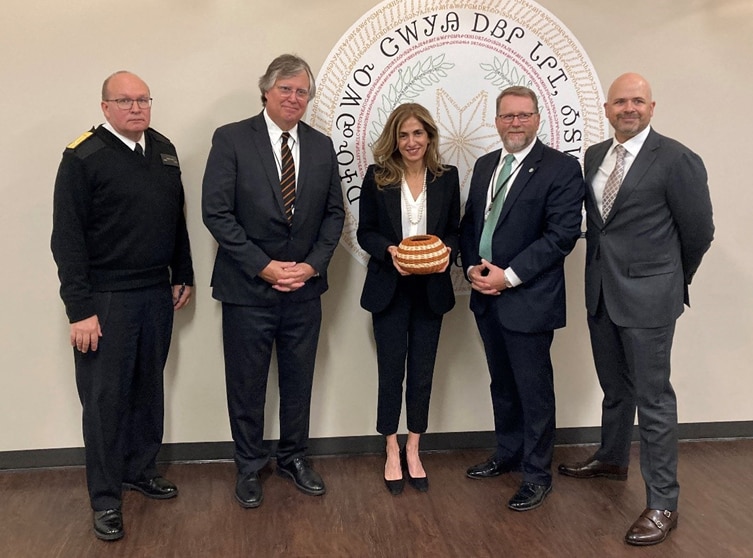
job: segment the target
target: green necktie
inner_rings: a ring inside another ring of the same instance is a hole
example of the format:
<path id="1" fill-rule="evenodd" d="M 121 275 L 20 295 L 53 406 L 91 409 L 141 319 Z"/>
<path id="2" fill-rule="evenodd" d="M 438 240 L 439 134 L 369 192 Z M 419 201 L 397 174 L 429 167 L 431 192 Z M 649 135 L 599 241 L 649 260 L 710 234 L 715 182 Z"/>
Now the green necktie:
<path id="1" fill-rule="evenodd" d="M 479 245 L 479 256 L 488 261 L 492 262 L 492 238 L 497 225 L 508 187 L 508 179 L 511 173 L 513 163 L 515 159 L 513 154 L 509 154 L 505 156 L 503 165 L 496 182 L 493 199 L 490 211 L 484 224 Z"/>

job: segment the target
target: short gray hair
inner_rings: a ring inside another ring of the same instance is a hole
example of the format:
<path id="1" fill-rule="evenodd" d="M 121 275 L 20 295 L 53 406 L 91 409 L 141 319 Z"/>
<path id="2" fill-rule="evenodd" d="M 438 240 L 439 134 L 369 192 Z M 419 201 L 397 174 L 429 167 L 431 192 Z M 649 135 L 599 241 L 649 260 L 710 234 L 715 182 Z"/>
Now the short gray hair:
<path id="1" fill-rule="evenodd" d="M 314 98 L 316 91 L 316 86 L 314 77 L 310 68 L 307 62 L 298 56 L 290 54 L 283 54 L 274 59 L 268 67 L 264 75 L 260 77 L 258 82 L 261 93 L 262 104 L 266 106 L 266 94 L 274 85 L 278 79 L 283 79 L 292 77 L 304 71 L 307 73 L 310 82 L 309 89 L 309 99 Z"/>

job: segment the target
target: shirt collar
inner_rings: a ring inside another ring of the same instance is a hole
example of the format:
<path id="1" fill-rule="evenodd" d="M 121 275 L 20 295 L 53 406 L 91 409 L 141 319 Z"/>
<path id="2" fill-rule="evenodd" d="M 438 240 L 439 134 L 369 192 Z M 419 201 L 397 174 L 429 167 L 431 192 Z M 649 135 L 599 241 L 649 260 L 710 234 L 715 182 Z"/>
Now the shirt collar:
<path id="1" fill-rule="evenodd" d="M 267 113 L 266 108 L 263 111 L 263 115 L 265 120 L 272 145 L 276 145 L 280 143 L 283 130 L 273 122 Z M 298 123 L 293 128 L 288 131 L 295 144 L 298 142 Z"/>
<path id="2" fill-rule="evenodd" d="M 145 133 L 142 133 L 140 140 L 136 142 L 124 136 L 116 131 L 110 123 L 106 121 L 102 126 L 120 140 L 127 146 L 132 150 L 134 150 L 137 143 L 141 145 L 142 148 L 145 152 Z"/>
<path id="3" fill-rule="evenodd" d="M 537 140 L 535 139 L 527 146 L 521 150 L 511 154 L 515 157 L 515 162 L 519 164 L 525 159 L 533 148 Z M 509 154 L 503 146 L 501 155 L 500 164 L 502 164 L 505 156 Z"/>
<path id="4" fill-rule="evenodd" d="M 640 133 L 621 144 L 631 156 L 635 157 L 641 149 L 647 138 L 651 130 L 650 124 L 642 131 Z M 617 140 L 613 138 L 612 146 L 610 147 L 609 154 L 613 153 L 615 146 L 620 145 Z"/>

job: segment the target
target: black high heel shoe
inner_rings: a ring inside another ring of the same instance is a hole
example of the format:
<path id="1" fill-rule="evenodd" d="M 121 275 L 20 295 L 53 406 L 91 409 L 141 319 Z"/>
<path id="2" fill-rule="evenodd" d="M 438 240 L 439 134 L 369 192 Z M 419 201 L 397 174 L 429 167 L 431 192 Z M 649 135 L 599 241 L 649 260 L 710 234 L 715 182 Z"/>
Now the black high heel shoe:
<path id="1" fill-rule="evenodd" d="M 407 462 L 407 454 L 404 446 L 400 451 L 401 466 L 404 472 L 404 477 L 407 477 L 408 484 L 420 492 L 427 492 L 429 487 L 428 482 L 428 476 L 420 477 L 412 477 L 410 474 Z"/>
<path id="2" fill-rule="evenodd" d="M 404 484 L 404 477 L 396 480 L 389 480 L 384 478 L 385 485 L 388 490 L 393 496 L 397 496 L 403 492 Z"/>
<path id="3" fill-rule="evenodd" d="M 394 480 L 389 480 L 386 478 L 384 478 L 384 482 L 387 489 L 394 497 L 402 493 L 403 491 L 405 479 L 404 474 L 401 478 Z M 402 461 L 401 463 L 401 470 L 402 468 Z"/>

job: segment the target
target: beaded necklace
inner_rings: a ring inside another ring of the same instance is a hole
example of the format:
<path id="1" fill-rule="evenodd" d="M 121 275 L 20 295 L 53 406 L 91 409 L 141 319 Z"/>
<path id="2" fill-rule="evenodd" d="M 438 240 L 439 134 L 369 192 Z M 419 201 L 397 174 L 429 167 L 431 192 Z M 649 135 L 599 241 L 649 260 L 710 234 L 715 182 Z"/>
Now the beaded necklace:
<path id="1" fill-rule="evenodd" d="M 402 180 L 401 191 L 405 204 L 408 220 L 412 225 L 416 225 L 421 222 L 425 208 L 426 202 L 426 170 L 424 173 L 422 188 L 421 192 L 414 202 L 418 207 L 418 215 L 416 219 L 413 218 L 412 204 L 409 198 L 408 193 L 410 189 L 407 183 L 406 177 L 404 175 Z"/>

